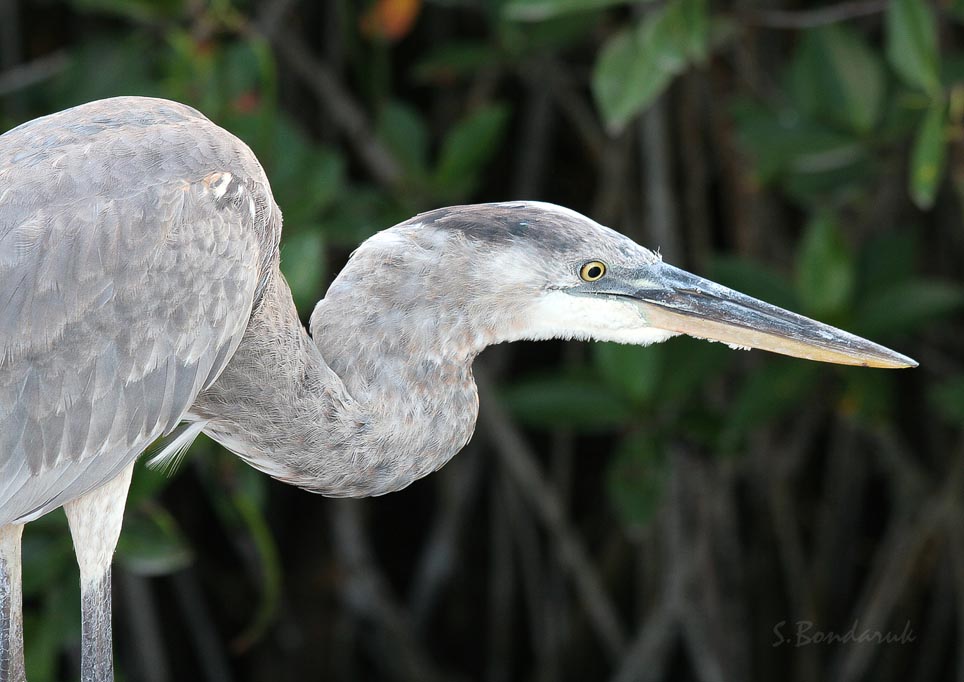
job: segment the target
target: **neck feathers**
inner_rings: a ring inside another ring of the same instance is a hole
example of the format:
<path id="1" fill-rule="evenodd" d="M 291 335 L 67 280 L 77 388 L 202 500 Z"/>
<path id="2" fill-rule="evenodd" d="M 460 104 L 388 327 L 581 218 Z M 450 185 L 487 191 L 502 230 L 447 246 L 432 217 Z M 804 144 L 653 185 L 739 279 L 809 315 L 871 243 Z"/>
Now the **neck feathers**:
<path id="1" fill-rule="evenodd" d="M 367 290 L 341 296 L 336 288 L 319 305 L 312 317 L 312 339 L 299 320 L 284 278 L 276 267 L 266 286 L 262 302 L 252 316 L 240 346 L 218 380 L 198 398 L 191 413 L 209 421 L 204 431 L 259 469 L 283 481 L 329 496 L 367 496 L 395 491 L 438 469 L 465 445 L 474 430 L 479 401 L 470 367 L 476 351 L 465 349 L 470 339 L 439 339 L 440 326 L 412 329 L 412 312 L 377 303 L 393 299 Z M 441 348 L 458 348 L 457 352 L 441 354 Z M 469 334 L 463 330 L 444 334 Z"/>

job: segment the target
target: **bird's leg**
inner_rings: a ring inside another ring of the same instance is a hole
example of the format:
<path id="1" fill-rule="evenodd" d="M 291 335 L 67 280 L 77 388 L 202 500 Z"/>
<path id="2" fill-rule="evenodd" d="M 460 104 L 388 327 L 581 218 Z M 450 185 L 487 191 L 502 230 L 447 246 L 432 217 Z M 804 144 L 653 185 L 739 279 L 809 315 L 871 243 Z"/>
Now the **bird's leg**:
<path id="1" fill-rule="evenodd" d="M 23 525 L 11 525 L 0 526 L 0 680 L 15 682 L 22 682 L 26 679 L 23 652 L 21 566 L 21 537 Z"/>
<path id="2" fill-rule="evenodd" d="M 82 682 L 110 682 L 113 678 L 113 665 L 111 627 L 111 590 L 110 565 L 120 532 L 125 504 L 133 468 L 133 463 L 116 477 L 102 486 L 64 505 L 69 523 L 80 571 L 82 608 L 82 650 L 81 654 Z"/>

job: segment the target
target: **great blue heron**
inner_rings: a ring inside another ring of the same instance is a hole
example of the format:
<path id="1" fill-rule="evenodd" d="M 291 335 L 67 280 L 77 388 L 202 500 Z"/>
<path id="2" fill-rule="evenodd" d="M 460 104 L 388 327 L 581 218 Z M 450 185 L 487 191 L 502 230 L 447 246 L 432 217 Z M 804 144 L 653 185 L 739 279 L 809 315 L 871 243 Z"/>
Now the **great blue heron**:
<path id="1" fill-rule="evenodd" d="M 258 469 L 291 484 L 329 496 L 367 496 L 395 491 L 444 465 L 471 438 L 479 406 L 471 362 L 484 347 L 499 342 L 563 337 L 649 345 L 680 333 L 822 361 L 882 367 L 910 367 L 916 362 L 881 346 L 756 300 L 663 263 L 659 256 L 576 212 L 540 202 L 519 202 L 445 208 L 424 213 L 370 238 L 359 247 L 303 328 L 278 265 L 281 216 L 262 168 L 245 144 L 188 106 L 158 99 L 127 97 L 94 102 L 28 122 L 0 136 L 0 679 L 23 679 L 20 573 L 21 525 L 63 505 L 66 511 L 80 568 L 83 618 L 82 677 L 89 682 L 111 679 L 110 569 L 134 461 L 154 439 L 173 435 L 159 458 L 171 458 L 203 431 Z"/>

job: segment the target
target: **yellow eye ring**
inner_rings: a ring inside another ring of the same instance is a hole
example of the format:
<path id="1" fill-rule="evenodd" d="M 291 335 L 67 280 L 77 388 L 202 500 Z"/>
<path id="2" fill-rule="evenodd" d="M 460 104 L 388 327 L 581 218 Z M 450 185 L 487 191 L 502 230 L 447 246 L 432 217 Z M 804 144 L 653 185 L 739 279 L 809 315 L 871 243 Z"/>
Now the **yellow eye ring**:
<path id="1" fill-rule="evenodd" d="M 579 273 L 581 280 L 588 282 L 594 282 L 600 279 L 606 274 L 607 268 L 606 264 L 598 260 L 594 260 L 588 262 L 581 266 Z"/>

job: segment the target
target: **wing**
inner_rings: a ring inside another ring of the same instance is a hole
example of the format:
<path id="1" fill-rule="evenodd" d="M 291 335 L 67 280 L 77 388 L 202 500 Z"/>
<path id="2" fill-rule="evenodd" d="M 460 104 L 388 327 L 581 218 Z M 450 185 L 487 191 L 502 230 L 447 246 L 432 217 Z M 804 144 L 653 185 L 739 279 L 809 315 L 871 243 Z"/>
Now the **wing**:
<path id="1" fill-rule="evenodd" d="M 0 136 L 0 524 L 30 520 L 108 481 L 155 439 L 177 426 L 199 392 L 214 381 L 239 344 L 280 237 L 280 217 L 261 167 L 244 144 L 191 109 L 175 103 L 144 98 L 121 98 L 101 101 L 35 120 Z"/>

